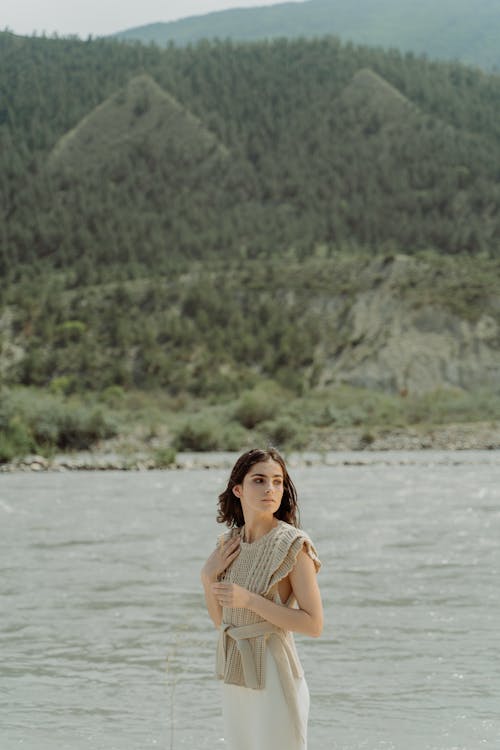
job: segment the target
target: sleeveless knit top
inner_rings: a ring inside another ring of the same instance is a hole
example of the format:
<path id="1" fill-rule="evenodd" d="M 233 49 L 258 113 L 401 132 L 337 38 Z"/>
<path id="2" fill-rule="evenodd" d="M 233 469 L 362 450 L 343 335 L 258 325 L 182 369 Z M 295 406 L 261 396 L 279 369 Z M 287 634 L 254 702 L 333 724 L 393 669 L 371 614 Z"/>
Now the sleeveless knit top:
<path id="1" fill-rule="evenodd" d="M 265 685 L 265 648 L 269 647 L 276 661 L 285 696 L 290 704 L 294 705 L 295 687 L 292 678 L 303 677 L 303 672 L 294 643 L 293 634 L 273 625 L 249 609 L 223 607 L 219 640 L 217 650 L 217 676 L 227 683 L 261 690 Z M 225 582 L 234 583 L 263 596 L 277 603 L 292 606 L 295 601 L 292 593 L 287 603 L 281 603 L 277 586 L 294 568 L 299 553 L 303 548 L 313 560 L 318 573 L 321 564 L 311 540 L 305 532 L 279 519 L 277 526 L 253 543 L 245 543 L 243 539 L 244 527 L 232 529 L 219 538 L 219 546 L 237 534 L 241 537 L 240 552 L 231 565 L 219 579 Z"/>

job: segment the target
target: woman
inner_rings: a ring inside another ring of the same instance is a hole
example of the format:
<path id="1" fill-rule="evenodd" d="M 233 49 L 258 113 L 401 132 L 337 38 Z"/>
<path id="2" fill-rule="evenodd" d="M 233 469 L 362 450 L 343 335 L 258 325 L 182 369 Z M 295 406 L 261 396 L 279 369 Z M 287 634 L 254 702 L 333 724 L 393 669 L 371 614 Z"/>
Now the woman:
<path id="1" fill-rule="evenodd" d="M 230 531 L 223 535 L 201 572 L 208 612 L 220 634 L 217 650 L 217 676 L 223 680 L 223 711 L 226 743 L 231 750 L 305 750 L 307 745 L 307 724 L 309 705 L 309 693 L 295 647 L 292 631 L 316 637 L 321 634 L 323 622 L 322 604 L 316 577 L 320 563 L 311 540 L 298 526 L 297 495 L 283 459 L 275 449 L 254 449 L 241 455 L 233 469 L 226 489 L 219 497 L 218 521 L 229 525 Z"/>

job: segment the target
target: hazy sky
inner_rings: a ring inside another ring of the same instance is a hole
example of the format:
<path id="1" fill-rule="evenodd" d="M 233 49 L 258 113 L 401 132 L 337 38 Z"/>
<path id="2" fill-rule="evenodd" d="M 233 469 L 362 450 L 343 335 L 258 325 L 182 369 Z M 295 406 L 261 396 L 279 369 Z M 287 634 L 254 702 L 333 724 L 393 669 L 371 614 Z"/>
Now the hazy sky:
<path id="1" fill-rule="evenodd" d="M 84 37 L 90 35 L 104 35 L 132 27 L 160 21 L 167 21 L 229 8 L 271 5 L 278 4 L 279 0 L 0 0 L 0 30 L 7 28 L 16 33 L 29 35 L 35 31 L 39 34 L 45 31 L 49 35 L 55 31 L 62 35 L 75 34 Z"/>

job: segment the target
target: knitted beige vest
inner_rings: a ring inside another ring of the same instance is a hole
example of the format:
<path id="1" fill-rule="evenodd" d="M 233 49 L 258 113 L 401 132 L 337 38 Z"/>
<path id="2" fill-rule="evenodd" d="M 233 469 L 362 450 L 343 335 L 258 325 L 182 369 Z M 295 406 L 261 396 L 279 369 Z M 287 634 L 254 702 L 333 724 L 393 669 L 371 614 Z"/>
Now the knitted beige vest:
<path id="1" fill-rule="evenodd" d="M 227 683 L 259 689 L 265 686 L 265 648 L 269 645 L 275 658 L 286 697 L 293 702 L 293 677 L 301 677 L 303 673 L 295 646 L 292 633 L 276 627 L 249 609 L 235 608 L 223 608 L 219 642 L 217 652 L 217 676 Z M 220 580 L 237 584 L 280 604 L 278 585 L 294 568 L 298 555 L 303 547 L 313 560 L 318 572 L 321 565 L 312 542 L 305 532 L 283 521 L 278 521 L 278 525 L 265 535 L 252 543 L 241 542 L 240 553 Z M 223 544 L 226 540 L 235 535 L 243 536 L 244 529 L 233 529 L 220 537 L 219 544 Z M 295 600 L 292 595 L 286 605 L 292 606 Z"/>

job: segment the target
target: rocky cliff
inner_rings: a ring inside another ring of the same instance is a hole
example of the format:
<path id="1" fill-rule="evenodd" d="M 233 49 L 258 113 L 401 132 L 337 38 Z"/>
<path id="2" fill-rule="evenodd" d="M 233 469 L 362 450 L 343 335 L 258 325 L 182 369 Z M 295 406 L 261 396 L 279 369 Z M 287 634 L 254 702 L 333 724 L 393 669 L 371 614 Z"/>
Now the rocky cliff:
<path id="1" fill-rule="evenodd" d="M 322 383 L 345 382 L 354 385 L 403 393 L 420 393 L 444 387 L 455 387 L 471 390 L 500 384 L 500 297 L 485 297 L 481 304 L 460 314 L 450 309 L 450 299 L 439 299 L 438 290 L 424 286 L 422 274 L 426 263 L 404 255 L 399 255 L 389 262 L 376 260 L 363 272 L 366 279 L 377 278 L 371 288 L 358 292 L 341 316 L 332 314 L 328 326 L 333 333 L 342 330 L 345 336 L 345 344 L 340 350 L 328 348 L 328 337 L 325 343 L 325 360 Z"/>

